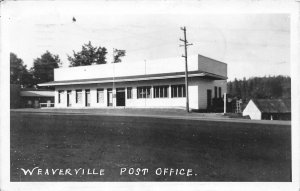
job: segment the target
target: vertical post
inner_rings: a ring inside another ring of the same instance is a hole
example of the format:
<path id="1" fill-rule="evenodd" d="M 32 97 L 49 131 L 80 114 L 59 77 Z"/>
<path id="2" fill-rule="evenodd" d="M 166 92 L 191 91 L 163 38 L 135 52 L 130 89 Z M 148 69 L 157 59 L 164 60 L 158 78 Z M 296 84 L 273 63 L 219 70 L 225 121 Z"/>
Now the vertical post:
<path id="1" fill-rule="evenodd" d="M 115 54 L 115 50 L 113 47 L 113 63 L 112 61 L 113 65 L 113 79 L 112 94 L 112 104 L 114 108 L 115 106 L 115 99 L 116 95 L 115 97 L 116 91 L 114 91 L 115 87 L 114 88 L 115 84 L 115 81 L 114 83 L 115 79 L 114 80 L 115 76 L 115 63 L 114 58 Z"/>
<path id="2" fill-rule="evenodd" d="M 185 47 L 185 78 L 186 94 L 186 109 L 188 113 L 189 111 L 189 94 L 188 87 L 189 89 L 188 82 L 188 70 L 187 55 L 187 47 L 186 43 L 187 45 L 186 40 L 186 29 L 184 26 L 184 31 Z"/>
<path id="3" fill-rule="evenodd" d="M 227 102 L 226 93 L 224 93 L 224 114 L 226 114 L 226 108 Z"/>
<path id="4" fill-rule="evenodd" d="M 184 46 L 185 50 L 185 55 L 181 57 L 184 57 L 185 59 L 185 85 L 186 89 L 185 87 L 186 95 L 186 111 L 189 112 L 189 99 L 188 82 L 188 71 L 187 54 L 187 46 L 191 45 L 193 44 L 188 44 L 186 37 L 186 27 L 181 27 L 181 31 L 182 29 L 184 33 L 184 40 L 182 39 L 179 40 L 184 42 L 184 45 L 180 45 L 180 46 Z"/>

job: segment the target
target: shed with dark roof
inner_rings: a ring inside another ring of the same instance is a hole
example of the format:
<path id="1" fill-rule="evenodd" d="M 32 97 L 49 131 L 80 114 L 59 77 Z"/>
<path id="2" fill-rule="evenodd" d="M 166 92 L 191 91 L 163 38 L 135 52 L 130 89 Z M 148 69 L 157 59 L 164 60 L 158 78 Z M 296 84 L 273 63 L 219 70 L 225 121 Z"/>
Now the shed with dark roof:
<path id="1" fill-rule="evenodd" d="M 291 120 L 291 99 L 251 99 L 248 103 L 243 112 L 243 116 L 248 116 L 252 119 L 262 120 Z"/>
<path id="2" fill-rule="evenodd" d="M 35 107 L 33 108 L 46 107 L 53 107 L 54 105 L 54 91 L 52 90 L 44 90 L 30 89 L 25 89 L 21 91 L 20 90 L 21 103 L 21 107 L 30 108 Z"/>

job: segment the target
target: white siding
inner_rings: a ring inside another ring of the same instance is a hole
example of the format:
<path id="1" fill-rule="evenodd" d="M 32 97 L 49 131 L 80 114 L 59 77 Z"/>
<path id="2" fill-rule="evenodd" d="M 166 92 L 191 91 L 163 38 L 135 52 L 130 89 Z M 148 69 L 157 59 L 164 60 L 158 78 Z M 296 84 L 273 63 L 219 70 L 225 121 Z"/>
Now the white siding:
<path id="1" fill-rule="evenodd" d="M 255 104 L 252 100 L 250 100 L 245 108 L 243 112 L 243 116 L 245 116 L 249 115 L 251 119 L 257 120 L 261 120 L 262 114 Z"/>
<path id="2" fill-rule="evenodd" d="M 202 55 L 198 55 L 198 70 L 204 71 L 207 72 L 227 77 L 227 64 L 225 63 L 220 62 L 203 56 Z"/>
<path id="3" fill-rule="evenodd" d="M 71 108 L 85 108 L 85 90 L 90 88 L 91 103 L 90 108 L 96 108 L 107 107 L 107 88 L 113 88 L 113 93 L 115 96 L 116 88 L 125 88 L 125 92 L 127 87 L 132 87 L 132 99 L 127 99 L 126 92 L 125 95 L 125 103 L 126 107 L 186 107 L 186 98 L 171 98 L 171 85 L 184 84 L 184 78 L 179 79 L 173 79 L 155 80 L 143 81 L 119 82 L 114 84 L 110 83 L 73 85 L 56 86 L 55 95 L 55 107 L 62 108 L 67 108 L 67 90 L 71 90 L 72 92 L 71 100 L 72 104 Z M 55 69 L 54 74 L 55 81 L 88 79 L 97 78 L 103 78 L 115 76 L 129 76 L 149 74 L 169 73 L 174 72 L 184 72 L 184 59 L 180 57 L 177 58 L 172 58 L 138 62 L 134 63 L 122 63 L 97 65 Z M 189 100 L 191 109 L 207 109 L 207 91 L 209 88 L 212 92 L 212 98 L 214 98 L 214 87 L 216 86 L 222 88 L 222 95 L 227 92 L 226 87 L 226 80 L 210 80 L 199 77 L 193 77 L 189 83 Z M 227 77 L 227 65 L 223 63 L 198 55 L 189 56 L 189 71 L 195 71 L 197 70 L 212 73 L 226 77 Z M 153 98 L 153 86 L 157 85 L 169 85 L 169 93 L 168 98 Z M 151 86 L 151 98 L 137 99 L 137 86 Z M 97 88 L 104 88 L 104 103 L 97 103 Z M 82 103 L 77 103 L 75 102 L 77 88 L 82 90 Z M 64 90 L 64 94 L 62 96 L 62 102 L 58 104 L 58 90 Z M 113 95 L 113 105 L 116 106 L 116 97 Z"/>
<path id="4" fill-rule="evenodd" d="M 149 74 L 168 73 L 177 72 L 181 72 L 185 71 L 184 59 L 180 57 L 176 58 L 172 58 L 144 61 L 129 63 L 123 62 L 112 64 L 111 63 L 98 65 L 84 66 L 73 67 L 63 68 L 58 68 L 54 70 L 54 77 L 55 81 L 68 80 L 88 79 L 99 78 L 126 76 L 142 75 Z M 197 59 L 197 55 L 190 55 L 189 58 L 189 71 L 194 71 L 199 69 Z"/>
<path id="5" fill-rule="evenodd" d="M 184 59 L 180 57 L 174 58 L 169 58 L 153 60 L 136 62 L 124 62 L 112 64 L 108 63 L 108 64 L 85 66 L 58 68 L 54 70 L 54 77 L 55 81 L 72 80 L 86 79 L 101 78 L 127 76 L 151 74 L 169 73 L 176 72 L 181 72 L 185 71 Z M 215 74 L 227 77 L 227 64 L 211 59 L 204 57 L 200 55 L 192 55 L 188 57 L 188 71 L 201 71 Z"/>
<path id="6" fill-rule="evenodd" d="M 162 108 L 175 107 L 184 108 L 186 105 L 186 97 L 176 98 L 171 98 L 171 85 L 185 84 L 183 79 L 166 79 L 164 80 L 148 81 L 130 82 L 116 83 L 114 86 L 114 94 L 116 88 L 125 88 L 125 107 L 141 107 Z M 90 108 L 103 108 L 107 107 L 107 88 L 111 88 L 113 87 L 112 83 L 100 84 L 78 85 L 60 86 L 56 87 L 55 94 L 55 107 L 60 108 L 67 108 L 67 90 L 72 90 L 72 94 L 71 99 L 72 105 L 70 108 L 85 108 L 85 90 L 90 88 L 91 100 L 91 104 Z M 214 95 L 214 87 L 216 86 L 222 88 L 222 93 L 226 92 L 226 80 L 211 81 L 213 80 L 205 80 L 198 78 L 193 78 L 189 83 L 189 100 L 191 109 L 206 109 L 207 105 L 207 89 L 212 89 L 212 95 Z M 153 98 L 153 86 L 158 86 L 160 85 L 168 85 L 169 89 L 168 98 Z M 151 98 L 137 98 L 137 86 L 151 86 Z M 104 103 L 97 103 L 97 88 L 104 88 Z M 76 103 L 76 90 L 81 88 L 82 92 L 82 103 Z M 58 104 L 58 90 L 64 90 L 64 94 L 62 96 L 62 103 Z M 127 99 L 127 94 L 126 87 L 132 87 L 132 99 Z M 114 98 L 113 101 L 114 106 L 116 106 L 116 98 Z"/>

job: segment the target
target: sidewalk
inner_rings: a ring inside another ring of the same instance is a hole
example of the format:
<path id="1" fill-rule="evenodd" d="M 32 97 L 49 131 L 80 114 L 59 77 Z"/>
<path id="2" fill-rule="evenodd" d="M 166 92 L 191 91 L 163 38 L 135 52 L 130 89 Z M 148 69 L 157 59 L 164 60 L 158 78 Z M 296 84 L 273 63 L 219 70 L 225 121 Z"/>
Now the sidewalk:
<path id="1" fill-rule="evenodd" d="M 132 108 L 120 109 L 115 108 L 105 109 L 107 108 L 99 109 L 95 109 L 91 108 L 87 109 L 39 109 L 26 108 L 22 109 L 11 109 L 11 112 L 20 113 L 32 113 L 40 115 L 40 114 L 63 115 L 92 115 L 115 116 L 126 116 L 143 117 L 166 118 L 173 119 L 196 120 L 219 121 L 227 122 L 250 123 L 275 124 L 291 125 L 291 121 L 282 121 L 258 120 L 254 120 L 235 118 L 231 118 L 222 114 L 224 113 L 200 113 L 192 112 L 188 113 L 183 109 L 156 109 L 150 108 L 144 109 L 146 108 Z"/>

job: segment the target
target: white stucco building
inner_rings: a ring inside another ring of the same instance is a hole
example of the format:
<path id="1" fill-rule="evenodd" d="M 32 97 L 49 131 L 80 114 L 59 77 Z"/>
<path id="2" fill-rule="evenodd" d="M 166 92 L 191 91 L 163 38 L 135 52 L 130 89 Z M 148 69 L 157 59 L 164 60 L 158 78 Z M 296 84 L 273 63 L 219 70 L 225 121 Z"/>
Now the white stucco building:
<path id="1" fill-rule="evenodd" d="M 173 58 L 137 62 L 133 63 L 119 62 L 121 63 L 73 67 L 67 68 L 59 68 L 54 70 L 54 81 L 41 84 L 38 86 L 55 86 L 55 108 L 86 108 L 121 107 L 158 107 L 162 108 L 175 107 L 185 107 L 186 103 L 185 82 L 185 66 L 183 58 L 179 57 Z M 189 100 L 191 109 L 206 109 L 211 103 L 213 97 L 221 97 L 224 92 L 226 94 L 227 64 L 199 55 L 189 56 L 188 62 L 189 78 Z"/>

